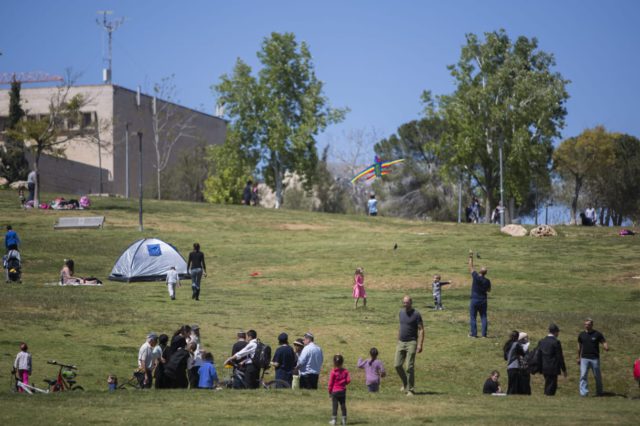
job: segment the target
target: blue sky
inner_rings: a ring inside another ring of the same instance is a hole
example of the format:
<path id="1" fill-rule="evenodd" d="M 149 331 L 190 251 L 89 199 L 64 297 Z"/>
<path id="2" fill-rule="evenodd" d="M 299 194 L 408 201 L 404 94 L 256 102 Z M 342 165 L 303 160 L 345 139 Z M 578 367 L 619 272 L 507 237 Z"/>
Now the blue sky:
<path id="1" fill-rule="evenodd" d="M 238 56 L 256 68 L 256 54 L 263 39 L 272 32 L 291 32 L 309 44 L 319 78 L 325 82 L 325 93 L 334 107 L 349 107 L 351 111 L 343 123 L 328 129 L 320 138 L 321 144 L 344 141 L 343 133 L 351 130 L 374 129 L 383 137 L 393 133 L 399 125 L 419 117 L 421 108 L 419 96 L 425 88 L 436 94 L 451 93 L 455 86 L 445 66 L 457 62 L 466 32 L 480 33 L 505 28 L 512 39 L 520 35 L 538 38 L 541 49 L 554 54 L 557 62 L 556 70 L 570 80 L 567 124 L 562 137 L 575 136 L 586 128 L 601 124 L 612 130 L 640 136 L 640 28 L 640 1 L 555 0 L 521 1 L 516 0 L 386 1 L 343 0 L 303 1 L 125 1 L 121 0 L 65 1 L 3 0 L 0 30 L 0 72 L 39 71 L 60 74 L 68 67 L 82 73 L 79 83 L 100 84 L 106 43 L 104 32 L 95 22 L 98 10 L 113 10 L 115 18 L 125 16 L 127 20 L 114 36 L 114 83 L 131 88 L 140 85 L 148 90 L 163 77 L 174 74 L 180 101 L 188 106 L 213 112 L 215 98 L 210 89 L 223 73 L 230 73 Z"/>

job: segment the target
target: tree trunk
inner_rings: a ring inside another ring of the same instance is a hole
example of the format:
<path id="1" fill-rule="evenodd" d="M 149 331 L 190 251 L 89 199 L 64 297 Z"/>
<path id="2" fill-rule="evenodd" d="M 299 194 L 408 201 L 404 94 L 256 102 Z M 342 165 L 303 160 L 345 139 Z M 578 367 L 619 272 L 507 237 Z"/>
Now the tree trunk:
<path id="1" fill-rule="evenodd" d="M 574 225 L 577 224 L 577 204 L 580 191 L 582 184 L 582 178 L 580 177 L 576 177 L 575 179 L 575 183 L 574 196 L 572 200 L 571 207 L 571 217 L 570 224 Z"/>
<path id="2" fill-rule="evenodd" d="M 41 155 L 39 151 L 37 151 L 34 158 L 34 170 L 36 175 L 34 193 L 34 198 L 33 202 L 34 204 L 34 208 L 39 208 L 40 193 L 40 187 L 39 182 L 40 178 L 39 171 L 39 163 L 40 157 Z"/>
<path id="3" fill-rule="evenodd" d="M 605 207 L 601 207 L 600 210 L 599 218 L 599 222 L 601 226 L 604 226 L 604 219 Z"/>
<path id="4" fill-rule="evenodd" d="M 610 221 L 612 213 L 611 210 L 611 208 L 609 208 L 608 207 L 607 212 L 605 219 L 605 226 L 609 226 Z"/>

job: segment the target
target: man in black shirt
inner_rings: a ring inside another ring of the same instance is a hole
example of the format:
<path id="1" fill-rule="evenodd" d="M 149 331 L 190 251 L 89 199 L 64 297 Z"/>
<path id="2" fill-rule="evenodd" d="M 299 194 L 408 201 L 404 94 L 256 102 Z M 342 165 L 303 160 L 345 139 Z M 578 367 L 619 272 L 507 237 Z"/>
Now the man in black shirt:
<path id="1" fill-rule="evenodd" d="M 244 348 L 248 343 L 246 340 L 246 334 L 243 330 L 237 333 L 237 340 L 232 347 L 232 356 Z M 244 387 L 243 383 L 237 376 L 237 375 L 233 373 L 233 381 L 232 385 L 234 389 L 241 389 Z M 244 372 L 244 365 L 234 365 L 234 373 L 236 369 L 238 369 Z"/>
<path id="2" fill-rule="evenodd" d="M 593 329 L 593 319 L 587 318 L 584 322 L 585 330 L 578 335 L 578 353 L 577 362 L 580 367 L 580 375 L 579 390 L 581 396 L 588 396 L 588 370 L 592 369 L 596 384 L 596 396 L 601 396 L 603 392 L 599 355 L 599 345 L 602 344 L 605 351 L 609 350 L 608 344 L 605 339 L 602 333 Z"/>
<path id="3" fill-rule="evenodd" d="M 399 314 L 400 326 L 398 336 L 398 341 L 396 349 L 394 365 L 399 376 L 403 384 L 402 391 L 406 391 L 408 396 L 414 395 L 415 374 L 414 376 L 416 353 L 421 353 L 423 348 L 424 333 L 423 322 L 420 313 L 416 310 L 412 308 L 412 300 L 407 294 L 403 299 L 403 308 Z M 407 368 L 405 373 L 404 366 L 405 360 L 407 360 Z"/>
<path id="4" fill-rule="evenodd" d="M 488 294 L 491 290 L 491 282 L 486 276 L 488 271 L 486 267 L 482 267 L 479 272 L 476 272 L 473 262 L 473 252 L 470 250 L 468 263 L 469 271 L 472 276 L 472 290 L 469 310 L 470 314 L 470 332 L 469 337 L 477 338 L 477 314 L 479 313 L 481 318 L 482 332 L 482 337 L 487 337 L 488 322 L 487 317 L 487 305 Z"/>
<path id="5" fill-rule="evenodd" d="M 294 350 L 288 343 L 288 335 L 283 332 L 278 336 L 279 346 L 276 350 L 271 364 L 276 369 L 275 376 L 275 380 L 282 380 L 286 382 L 291 386 L 293 377 L 293 370 L 296 365 L 296 358 Z"/>

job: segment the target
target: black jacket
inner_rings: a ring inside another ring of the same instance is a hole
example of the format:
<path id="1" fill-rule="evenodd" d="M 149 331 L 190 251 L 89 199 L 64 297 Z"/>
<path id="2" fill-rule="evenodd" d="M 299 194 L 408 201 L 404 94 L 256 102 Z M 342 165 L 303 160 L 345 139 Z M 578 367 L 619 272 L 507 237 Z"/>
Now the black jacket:
<path id="1" fill-rule="evenodd" d="M 560 341 L 555 336 L 547 336 L 539 342 L 539 349 L 541 365 L 541 371 L 543 375 L 558 375 L 562 372 L 566 372 L 566 367 Z"/>

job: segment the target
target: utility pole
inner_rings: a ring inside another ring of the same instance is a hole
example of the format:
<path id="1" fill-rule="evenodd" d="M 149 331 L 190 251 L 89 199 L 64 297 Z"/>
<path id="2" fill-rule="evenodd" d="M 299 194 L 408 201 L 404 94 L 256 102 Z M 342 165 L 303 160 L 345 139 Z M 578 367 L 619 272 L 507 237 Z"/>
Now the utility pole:
<path id="1" fill-rule="evenodd" d="M 113 11 L 105 10 L 103 11 L 99 11 L 96 13 L 104 15 L 102 21 L 100 19 L 96 19 L 96 23 L 100 26 L 107 32 L 108 38 L 108 56 L 106 60 L 107 64 L 107 68 L 103 72 L 103 80 L 105 84 L 112 84 L 112 42 L 113 32 L 117 30 L 124 22 L 125 18 L 120 18 L 116 20 L 107 21 L 107 15 L 113 14 Z"/>
<path id="2" fill-rule="evenodd" d="M 125 124 L 125 198 L 128 199 L 130 195 L 129 190 L 129 133 L 129 124 L 127 121 Z"/>
<path id="3" fill-rule="evenodd" d="M 143 230 L 143 173 L 142 166 L 143 168 L 142 153 L 143 155 L 142 146 L 142 137 L 143 139 L 142 127 L 137 133 L 139 141 L 139 157 L 138 168 L 139 173 L 138 180 L 139 202 L 139 231 L 142 232 Z M 141 97 L 140 86 L 138 86 L 136 97 L 136 102 L 138 113 L 140 115 L 141 101 Z M 139 117 L 141 123 L 143 122 Z"/>

